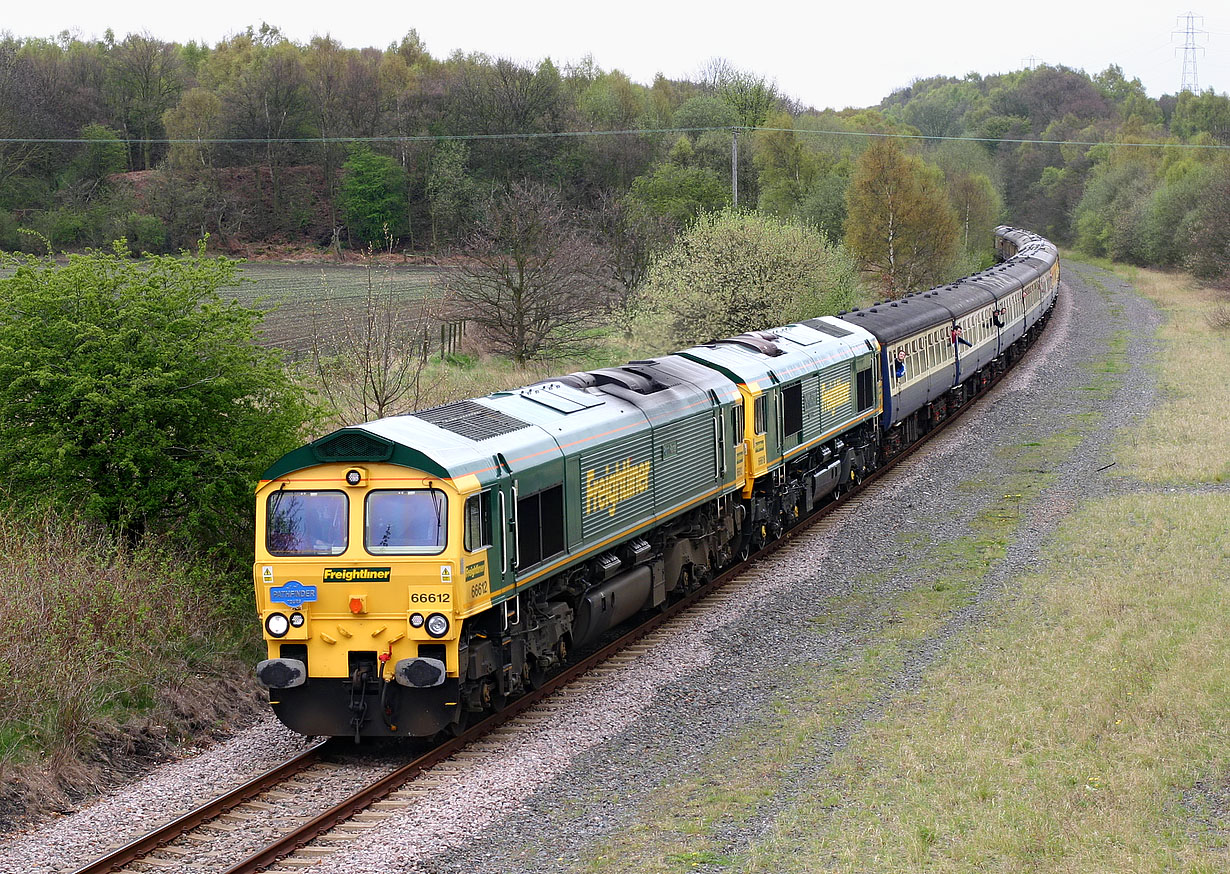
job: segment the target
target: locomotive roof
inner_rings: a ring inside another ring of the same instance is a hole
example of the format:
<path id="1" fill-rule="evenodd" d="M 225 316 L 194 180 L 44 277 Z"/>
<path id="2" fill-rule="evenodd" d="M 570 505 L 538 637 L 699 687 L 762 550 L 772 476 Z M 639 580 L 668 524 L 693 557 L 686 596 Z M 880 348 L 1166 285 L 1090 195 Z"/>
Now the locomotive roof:
<path id="1" fill-rule="evenodd" d="M 677 417 L 688 410 L 708 410 L 716 403 L 732 403 L 739 397 L 736 387 L 710 368 L 676 355 L 616 367 L 577 373 L 512 390 L 344 428 L 284 456 L 263 475 L 268 480 L 310 466 L 335 461 L 354 463 L 386 461 L 451 479 L 473 473 L 485 482 L 496 477 L 501 466 L 517 473 L 559 460 L 589 443 L 624 438 L 650 428 L 655 421 Z"/>
<path id="2" fill-rule="evenodd" d="M 788 382 L 800 375 L 875 349 L 875 338 L 861 327 L 845 323 L 834 317 L 820 317 L 770 330 L 751 332 L 684 350 L 677 355 L 706 365 L 724 374 L 733 381 L 761 391 L 776 383 Z"/>

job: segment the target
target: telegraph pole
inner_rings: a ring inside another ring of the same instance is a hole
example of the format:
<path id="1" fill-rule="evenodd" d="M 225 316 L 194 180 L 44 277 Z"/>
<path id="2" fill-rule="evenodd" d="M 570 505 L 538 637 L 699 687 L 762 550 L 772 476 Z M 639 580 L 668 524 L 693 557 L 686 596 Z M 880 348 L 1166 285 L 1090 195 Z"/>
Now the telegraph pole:
<path id="1" fill-rule="evenodd" d="M 732 191 L 733 205 L 737 210 L 738 202 L 738 127 L 732 128 L 732 155 L 731 159 L 732 173 Z"/>
<path id="2" fill-rule="evenodd" d="M 1177 23 L 1185 29 L 1172 31 L 1172 34 L 1182 33 L 1185 37 L 1185 43 L 1183 47 L 1183 63 L 1182 80 L 1180 91 L 1189 91 L 1193 93 L 1199 93 L 1196 58 L 1196 51 L 1205 52 L 1204 48 L 1197 45 L 1196 40 L 1197 35 L 1207 35 L 1207 31 L 1196 28 L 1197 18 L 1203 26 L 1203 17 L 1190 12 L 1177 17 Z"/>

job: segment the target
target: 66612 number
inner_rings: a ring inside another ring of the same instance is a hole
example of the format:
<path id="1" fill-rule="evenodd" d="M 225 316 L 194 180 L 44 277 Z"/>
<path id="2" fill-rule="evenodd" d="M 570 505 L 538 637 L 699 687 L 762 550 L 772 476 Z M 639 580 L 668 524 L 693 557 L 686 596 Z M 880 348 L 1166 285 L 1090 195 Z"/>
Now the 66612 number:
<path id="1" fill-rule="evenodd" d="M 409 594 L 409 601 L 413 604 L 434 604 L 447 603 L 451 601 L 451 593 L 445 592 L 415 592 Z"/>

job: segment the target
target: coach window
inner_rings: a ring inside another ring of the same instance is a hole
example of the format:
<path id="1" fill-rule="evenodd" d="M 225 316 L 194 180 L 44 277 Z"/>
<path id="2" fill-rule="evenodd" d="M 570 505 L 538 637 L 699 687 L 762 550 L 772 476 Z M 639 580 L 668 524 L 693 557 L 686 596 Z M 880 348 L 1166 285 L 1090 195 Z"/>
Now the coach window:
<path id="1" fill-rule="evenodd" d="M 364 545 L 369 553 L 375 555 L 433 555 L 442 552 L 445 546 L 447 526 L 447 498 L 442 491 L 435 489 L 412 489 L 408 490 L 380 490 L 368 492 L 366 503 Z"/>
<path id="2" fill-rule="evenodd" d="M 465 507 L 464 542 L 465 549 L 470 552 L 475 552 L 491 545 L 491 492 L 482 492 L 467 499 Z"/>
<path id="3" fill-rule="evenodd" d="M 270 495 L 266 507 L 266 546 L 270 554 L 284 556 L 339 555 L 346 550 L 348 543 L 348 496 L 340 491 L 294 491 L 283 488 Z"/>

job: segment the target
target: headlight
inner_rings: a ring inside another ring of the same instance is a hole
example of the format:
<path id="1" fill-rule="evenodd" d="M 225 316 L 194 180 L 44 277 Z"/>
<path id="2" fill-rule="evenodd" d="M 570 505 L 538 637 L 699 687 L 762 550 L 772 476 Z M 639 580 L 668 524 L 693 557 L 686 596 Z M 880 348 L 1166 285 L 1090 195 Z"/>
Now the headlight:
<path id="1" fill-rule="evenodd" d="M 281 613 L 275 612 L 268 615 L 264 624 L 266 632 L 271 636 L 276 638 L 280 638 L 287 634 L 290 626 L 290 622 L 286 616 Z"/>
<path id="2" fill-rule="evenodd" d="M 426 621 L 426 629 L 429 635 L 436 638 L 442 637 L 448 633 L 449 629 L 449 623 L 447 618 L 441 614 L 437 613 L 429 616 Z"/>
<path id="3" fill-rule="evenodd" d="M 415 613 L 410 616 L 409 622 L 411 626 L 417 629 L 423 626 L 425 619 L 421 613 Z"/>
<path id="4" fill-rule="evenodd" d="M 295 628 L 299 628 L 303 626 L 305 622 L 305 616 L 299 612 L 293 612 L 290 617 L 290 625 Z"/>

